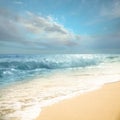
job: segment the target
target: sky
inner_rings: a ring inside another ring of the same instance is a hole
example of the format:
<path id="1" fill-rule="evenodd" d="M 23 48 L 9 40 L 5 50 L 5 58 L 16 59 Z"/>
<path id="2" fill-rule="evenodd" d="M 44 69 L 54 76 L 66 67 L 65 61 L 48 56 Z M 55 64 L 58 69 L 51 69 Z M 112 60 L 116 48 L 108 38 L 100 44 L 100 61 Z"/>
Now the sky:
<path id="1" fill-rule="evenodd" d="M 0 54 L 33 54 L 48 53 L 46 54 L 53 53 L 120 53 L 120 0 L 0 0 Z"/>

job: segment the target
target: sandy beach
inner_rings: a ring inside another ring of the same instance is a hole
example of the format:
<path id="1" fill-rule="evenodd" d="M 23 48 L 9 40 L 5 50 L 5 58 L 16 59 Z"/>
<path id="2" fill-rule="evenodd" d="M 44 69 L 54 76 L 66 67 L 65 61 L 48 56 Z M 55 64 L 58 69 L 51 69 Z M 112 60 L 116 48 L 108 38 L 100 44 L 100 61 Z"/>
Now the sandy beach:
<path id="1" fill-rule="evenodd" d="M 74 98 L 68 99 L 70 100 L 65 100 L 50 106 L 43 108 L 42 112 L 41 112 L 39 117 L 35 120 L 120 120 L 120 82 L 114 82 L 116 83 L 112 83 L 104 85 L 103 87 L 97 90 L 83 94 Z"/>

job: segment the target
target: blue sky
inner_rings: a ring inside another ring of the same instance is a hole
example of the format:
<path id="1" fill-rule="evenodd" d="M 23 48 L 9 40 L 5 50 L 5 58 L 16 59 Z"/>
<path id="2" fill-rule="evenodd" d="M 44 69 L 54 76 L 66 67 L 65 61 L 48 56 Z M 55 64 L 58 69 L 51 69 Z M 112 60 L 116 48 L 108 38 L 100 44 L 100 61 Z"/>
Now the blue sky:
<path id="1" fill-rule="evenodd" d="M 23 54 L 23 53 L 27 54 L 52 53 L 120 53 L 120 0 L 0 0 L 0 53 L 18 53 Z"/>

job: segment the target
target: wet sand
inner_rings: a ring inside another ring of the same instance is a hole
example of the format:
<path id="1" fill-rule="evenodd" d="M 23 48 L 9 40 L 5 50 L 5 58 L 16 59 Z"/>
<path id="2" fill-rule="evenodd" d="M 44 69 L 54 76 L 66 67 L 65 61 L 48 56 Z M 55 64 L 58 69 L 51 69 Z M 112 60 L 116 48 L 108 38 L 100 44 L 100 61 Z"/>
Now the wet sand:
<path id="1" fill-rule="evenodd" d="M 120 82 L 114 82 L 116 83 L 112 83 L 105 85 L 101 88 L 97 90 L 90 92 L 82 94 L 81 95 L 74 98 L 68 99 L 47 107 L 43 109 L 40 115 L 37 119 L 38 120 L 120 120 Z"/>

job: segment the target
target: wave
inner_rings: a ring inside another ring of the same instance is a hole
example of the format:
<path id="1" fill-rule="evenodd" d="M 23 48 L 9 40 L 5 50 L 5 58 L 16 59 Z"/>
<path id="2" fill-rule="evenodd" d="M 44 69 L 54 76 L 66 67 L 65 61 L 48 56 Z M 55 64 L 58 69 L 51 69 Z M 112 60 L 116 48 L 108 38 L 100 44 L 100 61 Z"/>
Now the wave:
<path id="1" fill-rule="evenodd" d="M 48 56 L 33 56 L 29 57 L 31 56 L 26 57 L 28 56 L 22 57 L 17 57 L 17 58 L 13 56 L 14 57 L 9 57 L 9 60 L 7 59 L 3 61 L 0 61 L 0 68 L 12 68 L 20 70 L 29 70 L 45 68 L 46 69 L 52 69 L 63 68 L 80 67 L 84 67 L 98 64 L 100 61 L 101 60 L 97 58 L 99 57 L 91 56 L 74 55 L 50 55 Z"/>
<path id="2" fill-rule="evenodd" d="M 58 54 L 54 55 L 0 55 L 0 83 L 4 83 L 3 81 L 7 80 L 7 78 L 10 82 L 13 81 L 18 81 L 30 76 L 34 76 L 39 74 L 39 75 L 44 73 L 45 72 L 54 70 L 59 69 L 77 68 L 83 68 L 98 65 L 103 62 L 108 61 L 112 61 L 117 59 L 120 58 L 120 57 L 116 55 L 117 56 L 103 55 L 99 55 L 93 54 L 95 55 L 87 54 L 63 54 L 59 55 Z"/>
<path id="3" fill-rule="evenodd" d="M 29 120 L 34 119 L 43 107 L 50 105 L 61 100 L 69 98 L 80 94 L 86 92 L 96 89 L 107 83 L 112 82 L 118 81 L 120 77 L 119 71 L 119 67 L 120 63 L 116 65 L 116 61 L 120 62 L 120 57 L 111 55 L 11 55 L 7 56 L 0 56 L 0 88 L 1 94 L 0 103 L 1 107 L 0 112 L 0 119 L 10 119 L 15 118 L 13 119 Z M 41 75 L 37 77 L 40 79 L 25 79 L 31 76 L 36 77 L 36 75 Z M 47 70 L 49 74 L 52 70 L 53 72 L 48 77 Z M 43 73 L 45 76 L 44 78 L 40 78 Z M 19 80 L 21 84 L 17 84 Z M 100 64 L 104 62 L 106 64 Z M 76 69 L 70 69 L 74 67 Z M 22 82 L 23 79 L 26 82 Z M 112 62 L 115 61 L 115 64 Z"/>

